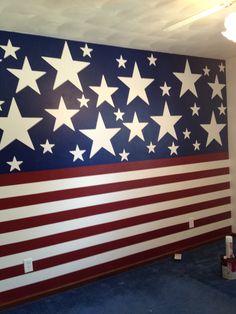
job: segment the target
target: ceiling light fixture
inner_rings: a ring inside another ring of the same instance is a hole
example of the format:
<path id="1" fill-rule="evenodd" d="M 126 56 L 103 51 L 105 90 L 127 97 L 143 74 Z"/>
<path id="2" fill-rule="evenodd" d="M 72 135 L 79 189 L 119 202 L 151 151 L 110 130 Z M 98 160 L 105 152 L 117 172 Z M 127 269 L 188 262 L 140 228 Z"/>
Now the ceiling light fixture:
<path id="1" fill-rule="evenodd" d="M 226 17 L 224 25 L 226 29 L 222 34 L 224 36 L 228 39 L 231 40 L 236 43 L 236 13 L 232 13 Z"/>
<path id="2" fill-rule="evenodd" d="M 184 26 L 192 23 L 212 14 L 217 12 L 230 6 L 236 2 L 236 0 L 232 1 L 225 1 L 220 4 L 215 6 L 211 8 L 201 12 L 195 15 L 189 17 L 183 20 L 171 25 L 164 29 L 164 31 L 171 31 L 175 30 Z"/>

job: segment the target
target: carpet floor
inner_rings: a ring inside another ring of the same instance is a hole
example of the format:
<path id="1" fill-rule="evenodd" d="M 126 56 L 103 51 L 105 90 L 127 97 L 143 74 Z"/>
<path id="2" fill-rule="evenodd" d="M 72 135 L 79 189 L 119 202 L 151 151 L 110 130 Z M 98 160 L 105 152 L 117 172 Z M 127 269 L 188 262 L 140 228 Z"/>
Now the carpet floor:
<path id="1" fill-rule="evenodd" d="M 18 306 L 7 310 L 3 310 L 0 314 L 112 314 L 144 314 L 148 313 L 163 314 L 236 314 L 236 280 L 226 280 L 221 277 L 220 255 L 224 254 L 225 250 L 224 239 L 210 244 L 206 245 L 184 252 L 181 261 L 175 261 L 172 256 L 160 259 L 154 262 L 98 280 L 88 284 L 30 302 Z"/>

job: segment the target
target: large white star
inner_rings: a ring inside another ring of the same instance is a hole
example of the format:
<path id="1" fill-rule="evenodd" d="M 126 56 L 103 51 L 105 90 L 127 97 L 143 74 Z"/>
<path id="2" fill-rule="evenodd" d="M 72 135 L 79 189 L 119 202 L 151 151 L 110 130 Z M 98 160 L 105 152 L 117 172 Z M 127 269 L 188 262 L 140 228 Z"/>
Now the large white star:
<path id="1" fill-rule="evenodd" d="M 186 60 L 185 69 L 183 73 L 181 72 L 173 72 L 173 73 L 182 83 L 180 94 L 180 97 L 184 95 L 188 90 L 194 94 L 197 98 L 197 92 L 195 87 L 195 83 L 201 76 L 201 74 L 196 74 L 192 73 L 190 68 L 188 60 Z"/>
<path id="2" fill-rule="evenodd" d="M 45 61 L 51 65 L 55 70 L 56 68 L 57 73 L 53 88 L 54 90 L 61 85 L 67 81 L 71 82 L 74 85 L 80 90 L 83 91 L 82 88 L 80 80 L 78 76 L 78 73 L 88 66 L 90 63 L 88 62 L 73 60 L 68 46 L 67 42 L 65 42 L 61 57 L 61 58 L 46 57 L 42 57 Z"/>
<path id="3" fill-rule="evenodd" d="M 22 69 L 7 68 L 8 71 L 10 72 L 19 79 L 16 91 L 16 93 L 27 87 L 29 87 L 33 89 L 35 91 L 40 94 L 40 92 L 36 81 L 46 73 L 47 72 L 32 70 L 29 62 L 27 57 L 25 57 Z"/>
<path id="4" fill-rule="evenodd" d="M 120 130 L 120 128 L 106 128 L 101 113 L 99 113 L 98 116 L 96 127 L 95 129 L 88 129 L 80 130 L 80 133 L 81 132 L 88 137 L 93 141 L 91 150 L 90 154 L 90 158 L 92 158 L 97 152 L 103 148 L 113 155 L 115 155 L 115 153 L 112 145 L 111 140 Z"/>
<path id="5" fill-rule="evenodd" d="M 172 115 L 170 114 L 167 102 L 165 102 L 165 104 L 163 114 L 162 116 L 151 116 L 151 117 L 156 123 L 160 125 L 160 130 L 158 138 L 158 141 L 168 133 L 176 139 L 177 139 L 177 137 L 174 126 L 179 120 L 182 116 L 178 115 Z"/>
<path id="6" fill-rule="evenodd" d="M 8 58 L 6 57 L 11 56 L 16 59 L 17 59 L 16 52 L 17 51 L 21 48 L 19 47 L 14 47 L 12 44 L 10 38 L 7 43 L 7 45 L 0 45 L 1 48 L 5 51 L 3 59 Z"/>
<path id="7" fill-rule="evenodd" d="M 90 86 L 90 87 L 94 92 L 98 94 L 98 98 L 96 107 L 98 107 L 105 102 L 106 102 L 112 106 L 113 108 L 114 106 L 114 104 L 111 96 L 118 90 L 118 87 L 112 87 L 108 86 L 104 76 L 103 74 L 100 86 Z"/>
<path id="8" fill-rule="evenodd" d="M 18 161 L 15 156 L 14 156 L 12 161 L 8 161 L 7 164 L 10 165 L 10 172 L 11 172 L 16 169 L 16 170 L 21 171 L 20 166 L 23 162 L 24 161 Z"/>
<path id="9" fill-rule="evenodd" d="M 55 131 L 63 125 L 65 125 L 74 131 L 75 131 L 71 118 L 81 110 L 77 109 L 67 109 L 67 108 L 63 99 L 63 97 L 61 97 L 58 109 L 45 109 L 47 112 L 56 118 L 53 131 Z"/>
<path id="10" fill-rule="evenodd" d="M 201 126 L 208 134 L 206 146 L 207 146 L 214 140 L 216 140 L 222 147 L 222 143 L 220 135 L 221 130 L 227 125 L 225 124 L 217 124 L 214 112 L 212 112 L 211 121 L 209 124 L 201 124 Z"/>
<path id="11" fill-rule="evenodd" d="M 133 121 L 128 123 L 123 123 L 130 131 L 129 140 L 128 140 L 129 142 L 134 138 L 137 136 L 138 137 L 144 141 L 144 138 L 142 130 L 149 124 L 146 122 L 139 122 L 136 111 L 134 114 Z"/>
<path id="12" fill-rule="evenodd" d="M 216 96 L 218 95 L 221 99 L 223 99 L 222 94 L 222 90 L 225 86 L 225 84 L 223 84 L 219 83 L 218 77 L 216 74 L 215 81 L 214 83 L 208 83 L 209 85 L 212 89 L 212 95 L 211 99 L 212 99 Z"/>
<path id="13" fill-rule="evenodd" d="M 83 156 L 83 154 L 87 151 L 85 150 L 81 150 L 77 144 L 75 150 L 69 152 L 74 156 L 73 158 L 73 162 L 74 162 L 78 159 L 82 160 L 83 161 L 84 161 Z"/>
<path id="14" fill-rule="evenodd" d="M 3 133 L 0 144 L 0 150 L 1 150 L 16 140 L 18 140 L 30 148 L 34 150 L 34 146 L 28 133 L 28 130 L 35 126 L 38 122 L 42 120 L 42 118 L 22 117 L 15 100 L 13 97 L 8 115 L 7 117 L 0 117 L 0 127 L 3 131 Z"/>
<path id="15" fill-rule="evenodd" d="M 129 89 L 129 92 L 128 96 L 127 105 L 133 100 L 137 97 L 139 97 L 145 102 L 149 105 L 149 102 L 146 93 L 145 89 L 154 81 L 154 79 L 146 78 L 141 78 L 137 63 L 135 61 L 132 77 L 123 77 L 119 76 L 118 79 L 122 81 Z"/>

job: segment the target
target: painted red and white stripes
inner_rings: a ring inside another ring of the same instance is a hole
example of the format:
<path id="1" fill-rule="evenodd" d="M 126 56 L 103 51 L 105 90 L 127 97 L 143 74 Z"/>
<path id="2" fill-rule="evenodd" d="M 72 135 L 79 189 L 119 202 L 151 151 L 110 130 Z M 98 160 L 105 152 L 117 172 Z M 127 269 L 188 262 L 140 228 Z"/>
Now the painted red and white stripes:
<path id="1" fill-rule="evenodd" d="M 55 171 L 48 171 L 2 176 L 0 191 L 0 291 L 1 303 L 24 297 L 24 293 L 35 294 L 51 289 L 87 279 L 119 268 L 124 267 L 171 252 L 225 235 L 231 230 L 231 218 L 229 165 L 228 154 L 221 153 L 192 157 L 183 157 L 164 160 L 149 161 L 110 165 Z M 34 272 L 23 274 L 23 259 L 33 257 Z M 194 228 L 189 229 L 189 218 L 194 218 Z"/>

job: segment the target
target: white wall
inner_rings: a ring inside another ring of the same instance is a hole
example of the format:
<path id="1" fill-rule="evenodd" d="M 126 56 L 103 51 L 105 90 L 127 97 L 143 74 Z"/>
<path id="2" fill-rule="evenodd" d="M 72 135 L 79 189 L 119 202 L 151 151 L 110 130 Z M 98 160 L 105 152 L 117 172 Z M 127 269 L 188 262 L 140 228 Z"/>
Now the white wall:
<path id="1" fill-rule="evenodd" d="M 233 226 L 233 232 L 236 233 L 236 57 L 226 60 L 227 73 L 226 71 L 227 83 L 227 94 L 228 116 L 228 121 L 229 143 L 229 150 L 231 162 L 231 180 L 232 200 L 232 204 Z"/>

